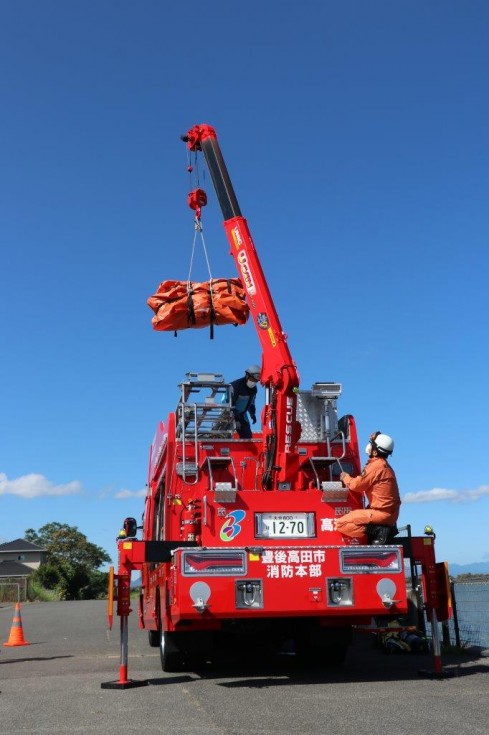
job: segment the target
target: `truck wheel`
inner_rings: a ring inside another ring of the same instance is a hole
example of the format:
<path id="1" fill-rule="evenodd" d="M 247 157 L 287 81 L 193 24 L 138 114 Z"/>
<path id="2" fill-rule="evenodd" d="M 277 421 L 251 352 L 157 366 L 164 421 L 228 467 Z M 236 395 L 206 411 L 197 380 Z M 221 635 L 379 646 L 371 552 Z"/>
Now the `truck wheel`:
<path id="1" fill-rule="evenodd" d="M 166 672 L 178 672 L 184 670 L 184 662 L 183 653 L 179 644 L 179 633 L 163 631 L 161 631 L 160 646 L 160 657 L 162 670 Z"/>
<path id="2" fill-rule="evenodd" d="M 156 648 L 160 646 L 160 640 L 161 636 L 160 631 L 150 630 L 148 632 L 148 638 L 149 646 L 152 647 Z"/>

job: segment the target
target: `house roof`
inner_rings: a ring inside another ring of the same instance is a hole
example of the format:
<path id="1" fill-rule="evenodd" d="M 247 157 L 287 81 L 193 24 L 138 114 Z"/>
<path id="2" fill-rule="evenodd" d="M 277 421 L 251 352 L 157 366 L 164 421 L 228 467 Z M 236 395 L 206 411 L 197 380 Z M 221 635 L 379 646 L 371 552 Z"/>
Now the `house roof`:
<path id="1" fill-rule="evenodd" d="M 23 564 L 16 561 L 4 561 L 0 563 L 0 578 L 11 577 L 22 577 L 29 576 L 33 573 L 33 569 Z"/>
<path id="2" fill-rule="evenodd" d="M 45 550 L 41 547 L 24 539 L 16 539 L 16 540 L 0 544 L 0 553 L 5 552 L 26 552 L 43 551 Z"/>

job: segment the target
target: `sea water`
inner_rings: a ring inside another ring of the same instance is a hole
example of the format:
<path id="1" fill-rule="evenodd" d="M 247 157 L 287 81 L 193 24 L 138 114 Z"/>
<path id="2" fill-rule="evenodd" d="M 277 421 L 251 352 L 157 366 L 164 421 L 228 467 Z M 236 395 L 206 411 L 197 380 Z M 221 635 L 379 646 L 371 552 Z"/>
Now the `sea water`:
<path id="1" fill-rule="evenodd" d="M 455 582 L 452 588 L 456 606 L 460 641 L 461 646 L 479 646 L 483 648 L 489 648 L 489 583 L 471 582 Z M 450 638 L 453 645 L 455 642 L 455 629 L 453 615 L 449 624 Z"/>

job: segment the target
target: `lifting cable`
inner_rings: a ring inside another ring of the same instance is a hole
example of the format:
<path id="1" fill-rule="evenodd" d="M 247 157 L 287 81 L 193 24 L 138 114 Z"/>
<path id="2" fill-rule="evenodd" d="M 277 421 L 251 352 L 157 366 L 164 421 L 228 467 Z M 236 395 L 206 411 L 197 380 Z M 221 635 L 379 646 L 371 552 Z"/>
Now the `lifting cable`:
<path id="1" fill-rule="evenodd" d="M 191 322 L 195 324 L 195 315 L 193 305 L 193 291 L 191 278 L 195 255 L 197 238 L 200 234 L 200 239 L 209 277 L 210 322 L 210 338 L 214 339 L 214 324 L 216 317 L 213 294 L 213 278 L 203 231 L 203 227 L 201 219 L 201 209 L 197 206 L 194 224 L 194 233 L 187 284 L 188 308 Z M 193 177 L 195 185 L 199 188 L 199 181 L 198 158 L 195 153 L 195 172 Z M 192 180 L 192 175 L 194 168 L 190 160 L 189 151 L 187 151 L 187 169 Z"/>
<path id="2" fill-rule="evenodd" d="M 209 277 L 209 285 L 210 313 L 210 338 L 214 339 L 214 324 L 216 316 L 213 295 L 213 287 L 212 289 L 213 279 L 203 231 L 203 226 L 199 214 L 195 216 L 194 233 L 188 278 L 187 283 L 188 307 L 191 321 L 195 324 L 195 316 L 193 306 L 193 291 L 191 278 L 196 247 L 197 236 L 200 234 L 200 238 Z"/>
<path id="3" fill-rule="evenodd" d="M 191 281 L 191 276 L 193 267 L 193 263 L 195 255 L 197 236 L 198 232 L 200 234 L 201 242 L 204 255 L 207 266 L 209 276 L 209 280 L 213 280 L 211 272 L 210 263 L 208 256 L 207 250 L 203 233 L 203 226 L 200 217 L 196 216 L 195 218 L 194 231 L 194 237 L 193 239 L 188 278 L 189 285 Z"/>

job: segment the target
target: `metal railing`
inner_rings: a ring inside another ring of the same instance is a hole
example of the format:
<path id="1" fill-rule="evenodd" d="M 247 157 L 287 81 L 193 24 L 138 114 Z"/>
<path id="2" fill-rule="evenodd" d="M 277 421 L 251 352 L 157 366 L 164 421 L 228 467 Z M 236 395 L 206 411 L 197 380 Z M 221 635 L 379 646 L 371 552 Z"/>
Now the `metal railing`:
<path id="1" fill-rule="evenodd" d="M 10 581 L 0 581 L 0 602 L 21 602 L 27 600 L 27 594 L 28 582 L 27 577 L 16 582 Z"/>

